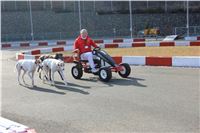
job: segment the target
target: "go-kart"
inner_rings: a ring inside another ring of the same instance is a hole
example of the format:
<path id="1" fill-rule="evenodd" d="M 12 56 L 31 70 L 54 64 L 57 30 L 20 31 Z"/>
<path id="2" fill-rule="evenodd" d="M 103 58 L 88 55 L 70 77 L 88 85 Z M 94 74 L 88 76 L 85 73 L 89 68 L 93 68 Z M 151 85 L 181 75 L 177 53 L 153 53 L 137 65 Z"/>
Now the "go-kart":
<path id="1" fill-rule="evenodd" d="M 116 64 L 115 62 L 109 54 L 108 56 L 108 53 L 103 50 L 102 50 L 98 47 L 96 48 L 94 48 L 92 52 L 94 56 L 94 61 L 95 67 L 98 71 L 92 74 L 97 75 L 98 75 L 101 81 L 106 82 L 108 82 L 112 77 L 112 72 L 118 72 L 121 77 L 126 78 L 128 77 L 131 71 L 130 65 L 126 63 Z M 92 73 L 91 68 L 88 63 L 88 60 L 81 60 L 79 55 L 76 52 L 76 56 L 74 56 L 74 60 L 75 66 L 72 67 L 71 72 L 72 76 L 76 79 L 81 79 L 82 75 L 83 77 L 83 72 L 88 73 Z"/>

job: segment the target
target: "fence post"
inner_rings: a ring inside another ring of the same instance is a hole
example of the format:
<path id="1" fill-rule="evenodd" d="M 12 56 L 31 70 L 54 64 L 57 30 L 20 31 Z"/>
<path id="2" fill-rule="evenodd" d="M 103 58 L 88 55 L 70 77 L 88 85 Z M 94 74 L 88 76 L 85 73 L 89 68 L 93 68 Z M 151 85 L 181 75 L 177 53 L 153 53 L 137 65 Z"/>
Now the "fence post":
<path id="1" fill-rule="evenodd" d="M 175 27 L 175 35 L 177 35 L 177 34 L 176 31 L 177 33 L 176 28 L 178 27 Z"/>
<path id="2" fill-rule="evenodd" d="M 61 38 L 62 35 L 61 31 L 60 33 L 59 31 L 59 38 L 61 41 L 62 36 Z"/>
<path id="3" fill-rule="evenodd" d="M 196 30 L 197 26 L 194 26 L 194 34 L 197 35 Z"/>
<path id="4" fill-rule="evenodd" d="M 116 30 L 117 29 L 113 28 L 114 38 L 116 37 Z"/>

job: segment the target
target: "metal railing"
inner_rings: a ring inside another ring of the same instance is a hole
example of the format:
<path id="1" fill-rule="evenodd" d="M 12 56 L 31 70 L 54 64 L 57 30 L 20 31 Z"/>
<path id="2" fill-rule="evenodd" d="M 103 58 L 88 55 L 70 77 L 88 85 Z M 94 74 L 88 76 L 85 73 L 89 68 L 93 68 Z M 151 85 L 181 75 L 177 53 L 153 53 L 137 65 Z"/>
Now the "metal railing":
<path id="1" fill-rule="evenodd" d="M 190 36 L 200 35 L 200 26 L 189 26 L 189 30 L 187 27 L 175 27 L 174 30 L 175 35 L 181 35 L 186 36 L 187 35 L 187 31 L 188 31 Z"/>

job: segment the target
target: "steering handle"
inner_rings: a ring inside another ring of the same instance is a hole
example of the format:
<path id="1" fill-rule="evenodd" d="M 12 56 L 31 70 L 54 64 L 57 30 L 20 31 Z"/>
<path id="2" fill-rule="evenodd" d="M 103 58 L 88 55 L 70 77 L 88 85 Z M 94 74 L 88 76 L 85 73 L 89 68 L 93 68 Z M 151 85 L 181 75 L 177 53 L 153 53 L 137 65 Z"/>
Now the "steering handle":
<path id="1" fill-rule="evenodd" d="M 92 50 L 94 51 L 98 51 L 102 49 L 100 47 L 96 47 Z"/>

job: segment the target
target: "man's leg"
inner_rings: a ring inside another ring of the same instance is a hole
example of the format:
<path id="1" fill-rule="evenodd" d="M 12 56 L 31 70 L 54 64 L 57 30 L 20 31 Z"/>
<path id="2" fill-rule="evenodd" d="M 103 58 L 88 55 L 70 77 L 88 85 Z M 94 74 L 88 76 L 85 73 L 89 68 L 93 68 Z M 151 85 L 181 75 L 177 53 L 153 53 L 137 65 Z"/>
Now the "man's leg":
<path id="1" fill-rule="evenodd" d="M 85 53 L 87 59 L 92 70 L 92 72 L 97 72 L 96 68 L 95 70 L 95 65 L 93 60 L 93 56 L 92 52 L 89 52 Z"/>

